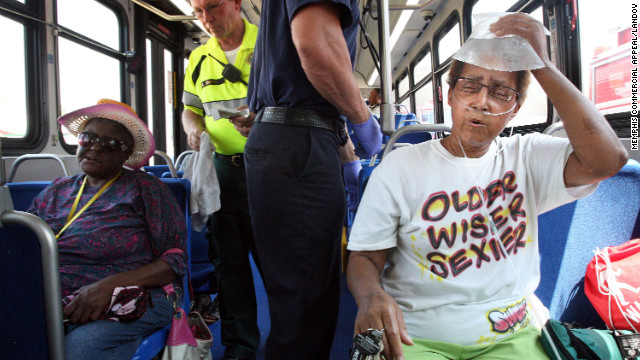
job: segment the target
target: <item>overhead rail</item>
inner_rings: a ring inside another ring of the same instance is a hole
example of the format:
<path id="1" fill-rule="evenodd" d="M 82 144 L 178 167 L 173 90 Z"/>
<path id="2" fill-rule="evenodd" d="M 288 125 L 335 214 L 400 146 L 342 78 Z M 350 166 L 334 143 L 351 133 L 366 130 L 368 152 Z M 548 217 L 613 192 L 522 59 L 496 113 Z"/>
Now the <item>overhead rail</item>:
<path id="1" fill-rule="evenodd" d="M 10 172 L 8 179 L 8 182 L 13 182 L 14 177 L 16 172 L 19 165 L 25 161 L 30 160 L 35 160 L 50 159 L 58 161 L 60 164 L 64 173 L 64 176 L 69 176 L 70 174 L 69 169 L 61 156 L 54 154 L 26 154 L 16 158 L 11 167 Z"/>
<path id="2" fill-rule="evenodd" d="M 413 5 L 401 4 L 390 4 L 388 5 L 388 9 L 392 11 L 407 10 L 420 10 L 430 5 L 436 1 L 438 0 L 428 0 L 418 4 Z M 378 10 L 374 7 L 370 8 L 373 10 Z"/>
<path id="3" fill-rule="evenodd" d="M 149 4 L 144 1 L 138 0 L 132 0 L 132 2 L 157 15 L 166 20 L 171 21 L 194 21 L 198 19 L 192 15 L 171 15 L 167 14 L 161 10 Z"/>

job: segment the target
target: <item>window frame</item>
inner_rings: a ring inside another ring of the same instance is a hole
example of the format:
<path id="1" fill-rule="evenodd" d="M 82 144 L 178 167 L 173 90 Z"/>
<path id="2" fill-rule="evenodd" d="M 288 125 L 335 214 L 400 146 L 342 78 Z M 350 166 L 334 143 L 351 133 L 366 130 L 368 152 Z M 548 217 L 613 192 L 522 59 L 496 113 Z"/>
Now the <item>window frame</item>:
<path id="1" fill-rule="evenodd" d="M 14 13 L 0 9 L 0 14 L 9 19 L 23 24 L 25 32 L 25 79 L 26 85 L 27 127 L 25 136 L 19 139 L 11 138 L 0 138 L 2 156 L 15 156 L 27 153 L 37 153 L 45 147 L 49 134 L 49 130 L 47 122 L 48 112 L 46 106 L 41 105 L 48 103 L 46 90 L 47 86 L 47 64 L 45 59 L 48 59 L 46 49 L 46 26 L 44 22 L 45 11 L 43 2 L 27 0 L 24 4 L 7 0 L 0 0 L 0 4 Z"/>
<path id="2" fill-rule="evenodd" d="M 58 39 L 61 37 L 78 45 L 83 46 L 115 59 L 120 63 L 120 91 L 122 95 L 122 99 L 114 99 L 128 104 L 131 97 L 131 90 L 129 86 L 129 79 L 126 69 L 126 62 L 127 58 L 124 53 L 129 47 L 129 23 L 126 11 L 119 2 L 112 0 L 94 0 L 114 12 L 119 24 L 119 49 L 110 50 L 104 47 L 96 45 L 96 41 L 63 26 L 58 24 L 57 0 L 54 0 L 53 8 L 54 18 L 54 22 L 56 26 L 64 30 L 59 32 L 54 41 L 56 64 L 55 70 L 56 74 L 56 81 L 60 82 L 59 65 Z M 57 124 L 57 130 L 59 141 L 63 149 L 70 154 L 75 154 L 77 151 L 77 145 L 67 144 L 64 140 L 61 125 Z M 58 116 L 62 115 L 61 113 L 60 92 L 59 83 L 56 83 L 56 90 L 57 99 L 56 110 Z"/>
<path id="3" fill-rule="evenodd" d="M 446 95 L 442 93 L 442 75 L 447 72 L 452 61 L 452 56 L 446 59 L 441 64 L 439 58 L 439 48 L 440 42 L 448 32 L 452 30 L 457 25 L 460 27 L 459 32 L 461 37 L 464 31 L 462 24 L 462 20 L 464 17 L 459 14 L 458 10 L 454 10 L 449 16 L 435 32 L 433 37 L 432 62 L 433 72 L 432 72 L 434 92 L 434 115 L 435 123 L 440 124 L 444 124 L 444 103 Z M 460 47 L 463 44 L 462 39 L 459 39 Z"/>

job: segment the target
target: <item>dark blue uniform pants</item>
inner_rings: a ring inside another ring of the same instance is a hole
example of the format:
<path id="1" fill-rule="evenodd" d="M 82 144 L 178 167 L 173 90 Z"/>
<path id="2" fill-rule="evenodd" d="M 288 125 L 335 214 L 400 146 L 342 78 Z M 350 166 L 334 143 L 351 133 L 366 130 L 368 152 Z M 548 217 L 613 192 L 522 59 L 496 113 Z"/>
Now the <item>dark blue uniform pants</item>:
<path id="1" fill-rule="evenodd" d="M 266 347 L 266 360 L 305 359 L 329 359 L 339 308 L 339 264 L 341 231 L 344 217 L 344 187 L 342 179 L 338 137 L 332 131 L 304 126 L 290 126 L 268 123 L 255 123 L 245 147 L 245 157 L 249 202 L 257 250 L 261 261 L 269 304 L 271 328 Z"/>
<path id="2" fill-rule="evenodd" d="M 221 189 L 221 209 L 213 214 L 209 221 L 209 227 L 207 235 L 209 239 L 210 255 L 216 269 L 221 322 L 221 336 L 222 344 L 226 346 L 226 355 L 242 358 L 254 355 L 257 351 L 260 341 L 260 335 L 257 323 L 257 306 L 253 278 L 249 258 L 249 251 L 253 253 L 255 263 L 260 269 L 260 264 L 256 255 L 255 246 L 253 239 L 247 197 L 245 168 L 233 165 L 229 160 L 214 158 L 214 164 Z"/>

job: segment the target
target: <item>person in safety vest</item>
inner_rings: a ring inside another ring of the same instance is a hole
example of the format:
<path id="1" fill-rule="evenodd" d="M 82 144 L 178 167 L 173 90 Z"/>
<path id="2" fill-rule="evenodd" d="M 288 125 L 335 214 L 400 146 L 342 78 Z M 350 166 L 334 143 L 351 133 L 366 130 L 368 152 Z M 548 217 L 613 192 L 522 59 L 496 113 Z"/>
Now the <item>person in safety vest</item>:
<path id="1" fill-rule="evenodd" d="M 212 37 L 191 53 L 184 80 L 182 123 L 191 148 L 198 152 L 202 135 L 205 131 L 215 148 L 214 164 L 220 187 L 221 208 L 208 219 L 207 237 L 209 241 L 209 256 L 216 269 L 221 327 L 222 344 L 226 347 L 224 359 L 254 359 L 260 340 L 260 335 L 257 323 L 257 307 L 251 267 L 247 252 L 252 252 L 256 265 L 260 268 L 255 249 L 248 206 L 243 151 L 254 115 L 245 110 L 245 115 L 233 118 L 240 124 L 237 130 L 228 118 L 238 114 L 237 109 L 246 109 L 247 86 L 258 28 L 240 17 L 241 0 L 190 0 L 191 5 L 197 18 Z M 201 299 L 200 305 L 203 316 L 211 321 L 215 321 L 214 306 L 208 296 Z"/>

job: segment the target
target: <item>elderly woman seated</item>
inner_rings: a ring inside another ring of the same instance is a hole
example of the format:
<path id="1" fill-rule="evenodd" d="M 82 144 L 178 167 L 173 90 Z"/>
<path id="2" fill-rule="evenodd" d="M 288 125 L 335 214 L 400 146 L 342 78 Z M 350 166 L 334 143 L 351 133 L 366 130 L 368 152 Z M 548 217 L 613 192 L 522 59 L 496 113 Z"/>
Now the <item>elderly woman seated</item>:
<path id="1" fill-rule="evenodd" d="M 540 280 L 537 223 L 537 215 L 595 191 L 598 182 L 616 173 L 628 161 L 626 150 L 601 113 L 554 65 L 548 57 L 544 25 L 527 14 L 515 13 L 500 17 L 494 14 L 486 14 L 485 20 L 477 22 L 470 38 L 455 55 L 449 73 L 448 103 L 451 107 L 453 124 L 449 137 L 395 150 L 383 159 L 372 175 L 356 216 L 348 247 L 351 251 L 347 273 L 349 287 L 359 307 L 354 330 L 381 339 L 387 359 L 549 359 L 541 344 L 539 327 L 545 319 L 536 315 L 534 292 Z M 498 136 L 521 108 L 530 74 L 537 80 L 563 120 L 568 138 L 556 138 L 537 133 L 507 137 Z"/>
<path id="2" fill-rule="evenodd" d="M 186 241 L 186 228 L 183 214 L 170 191 L 160 180 L 136 169 L 144 165 L 155 150 L 153 138 L 147 127 L 127 105 L 110 100 L 101 100 L 97 105 L 75 111 L 59 118 L 58 122 L 78 137 L 77 160 L 83 174 L 57 179 L 38 195 L 28 211 L 40 217 L 49 224 L 56 235 L 60 257 L 60 273 L 63 298 L 71 301 L 64 307 L 64 316 L 69 325 L 65 339 L 66 356 L 70 359 L 130 359 L 145 336 L 169 324 L 173 313 L 172 302 L 167 297 L 163 287 L 170 284 L 178 286 L 187 266 Z M 138 319 L 124 321 L 105 315 L 115 289 L 129 286 L 139 286 L 151 298 Z"/>

